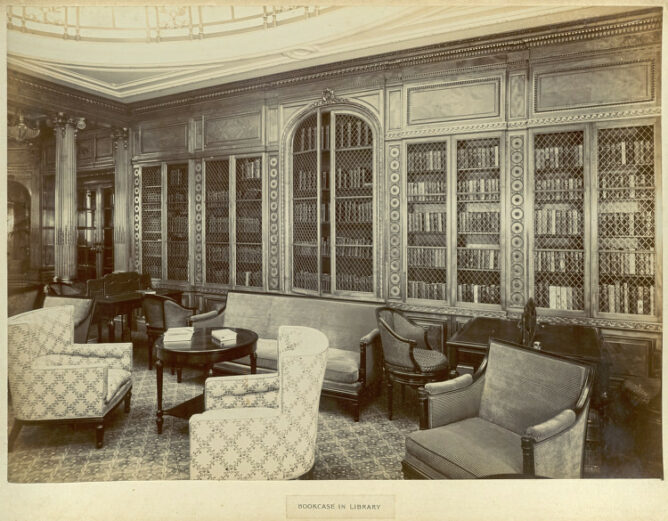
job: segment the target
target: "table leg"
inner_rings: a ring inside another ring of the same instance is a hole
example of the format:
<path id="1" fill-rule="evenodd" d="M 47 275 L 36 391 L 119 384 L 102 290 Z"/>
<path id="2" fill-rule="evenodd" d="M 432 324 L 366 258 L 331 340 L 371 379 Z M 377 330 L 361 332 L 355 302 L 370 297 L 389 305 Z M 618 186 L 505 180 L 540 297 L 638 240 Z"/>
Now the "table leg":
<path id="1" fill-rule="evenodd" d="M 257 354 L 253 351 L 250 355 L 250 368 L 251 374 L 256 374 L 257 364 Z"/>
<path id="2" fill-rule="evenodd" d="M 157 405 L 156 422 L 157 426 L 158 434 L 161 434 L 164 420 L 163 419 L 162 399 L 163 387 L 163 362 L 159 357 L 155 363 L 156 370 L 157 388 Z"/>
<path id="3" fill-rule="evenodd" d="M 114 318 L 111 318 L 108 322 L 108 330 L 109 342 L 115 342 L 115 322 Z"/>

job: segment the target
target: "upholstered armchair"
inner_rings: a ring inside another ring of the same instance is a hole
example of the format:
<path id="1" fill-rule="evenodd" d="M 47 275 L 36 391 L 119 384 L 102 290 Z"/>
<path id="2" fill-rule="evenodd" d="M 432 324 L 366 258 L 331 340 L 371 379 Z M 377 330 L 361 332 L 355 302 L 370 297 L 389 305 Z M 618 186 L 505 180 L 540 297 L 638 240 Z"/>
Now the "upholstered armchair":
<path id="1" fill-rule="evenodd" d="M 99 449 L 103 444 L 105 418 L 123 400 L 125 405 L 125 412 L 129 412 L 132 383 L 132 343 L 96 344 L 79 344 L 74 342 L 74 305 L 40 308 L 8 319 L 8 371 L 9 387 L 14 416 L 14 424 L 9 437 L 9 447 L 11 448 L 23 425 L 30 424 L 63 422 L 68 423 L 79 422 L 94 423 L 96 427 L 96 445 Z"/>
<path id="2" fill-rule="evenodd" d="M 491 339 L 488 354 L 475 375 L 466 374 L 447 381 L 427 384 L 421 392 L 421 430 L 407 436 L 403 467 L 405 477 L 465 479 L 495 476 L 523 475 L 559 478 L 578 478 L 582 475 L 585 438 L 593 375 L 590 365 L 520 346 Z"/>
<path id="3" fill-rule="evenodd" d="M 89 335 L 89 330 L 95 308 L 95 303 L 94 299 L 63 296 L 46 295 L 44 299 L 43 308 L 66 305 L 72 305 L 74 308 L 74 342 L 80 344 L 87 343 Z"/>
<path id="4" fill-rule="evenodd" d="M 447 379 L 449 366 L 447 357 L 443 354 L 446 336 L 445 327 L 432 326 L 425 328 L 413 322 L 397 310 L 387 307 L 381 307 L 376 310 L 376 316 L 381 338 L 384 366 L 388 396 L 388 417 L 392 420 L 393 408 L 393 384 L 407 385 L 414 388 L 419 388 L 427 383 Z"/>
<path id="5" fill-rule="evenodd" d="M 315 461 L 315 456 L 319 402 L 326 365 L 329 340 L 323 333 L 311 328 L 295 326 L 280 326 L 278 334 L 278 372 L 265 374 L 211 377 L 205 381 L 205 412 L 190 417 L 190 479 L 243 480 L 279 480 L 299 478 L 310 473 Z"/>

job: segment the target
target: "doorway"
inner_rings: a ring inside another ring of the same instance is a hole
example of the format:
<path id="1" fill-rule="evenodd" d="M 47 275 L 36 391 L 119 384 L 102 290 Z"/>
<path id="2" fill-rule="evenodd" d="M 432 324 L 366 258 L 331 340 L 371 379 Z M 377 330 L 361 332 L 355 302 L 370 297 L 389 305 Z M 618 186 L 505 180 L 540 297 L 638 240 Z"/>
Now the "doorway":
<path id="1" fill-rule="evenodd" d="M 78 232 L 77 253 L 77 280 L 84 282 L 90 279 L 100 278 L 114 270 L 114 193 L 113 176 L 104 175 L 102 180 L 98 175 L 95 180 L 87 180 L 79 183 L 77 197 L 77 228 Z"/>

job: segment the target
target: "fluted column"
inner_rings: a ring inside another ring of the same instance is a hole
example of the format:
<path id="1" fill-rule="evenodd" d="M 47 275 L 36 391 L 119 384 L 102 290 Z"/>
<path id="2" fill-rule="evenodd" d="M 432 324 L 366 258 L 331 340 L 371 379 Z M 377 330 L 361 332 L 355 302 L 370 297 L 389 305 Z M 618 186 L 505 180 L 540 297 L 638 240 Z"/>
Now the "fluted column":
<path id="1" fill-rule="evenodd" d="M 129 208 L 132 199 L 131 188 L 131 175 L 128 146 L 129 132 L 127 128 L 113 128 L 112 135 L 114 149 L 115 171 L 114 218 L 114 271 L 128 271 L 130 267 L 130 246 L 132 229 Z"/>
<path id="2" fill-rule="evenodd" d="M 76 278 L 77 270 L 77 247 L 76 212 L 77 208 L 76 159 L 76 131 L 85 128 L 85 119 L 69 117 L 63 113 L 58 113 L 53 120 L 56 138 L 55 201 L 55 229 L 54 280 L 72 281 Z"/>

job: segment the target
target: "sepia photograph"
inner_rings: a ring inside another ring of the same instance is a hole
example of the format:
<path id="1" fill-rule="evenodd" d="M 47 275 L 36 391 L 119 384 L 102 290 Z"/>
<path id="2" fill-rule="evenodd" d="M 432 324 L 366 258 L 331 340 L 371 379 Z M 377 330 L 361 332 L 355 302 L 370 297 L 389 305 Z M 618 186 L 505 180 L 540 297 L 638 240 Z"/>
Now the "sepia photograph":
<path id="1" fill-rule="evenodd" d="M 594 3 L 572 2 L 346 2 L 267 5 L 237 1 L 213 3 L 13 3 L 2 6 L 4 136 L 0 140 L 6 264 L 2 270 L 0 399 L 4 432 L 0 449 L 2 519 L 13 520 L 429 520 L 660 520 L 668 508 L 663 452 L 663 203 L 662 124 L 663 2 Z"/>

